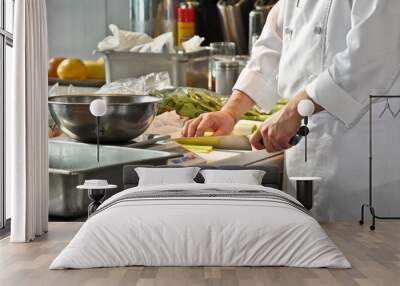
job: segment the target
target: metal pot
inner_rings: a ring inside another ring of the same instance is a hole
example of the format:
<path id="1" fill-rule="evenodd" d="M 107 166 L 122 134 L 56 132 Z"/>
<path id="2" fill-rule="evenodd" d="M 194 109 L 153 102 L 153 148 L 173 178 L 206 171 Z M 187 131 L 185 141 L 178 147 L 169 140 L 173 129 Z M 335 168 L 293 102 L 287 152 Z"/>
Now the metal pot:
<path id="1" fill-rule="evenodd" d="M 142 134 L 150 125 L 156 116 L 159 99 L 151 96 L 125 95 L 97 94 L 95 95 L 63 95 L 51 97 L 48 103 L 50 113 L 55 122 L 65 134 L 72 138 L 82 142 L 92 143 L 96 142 L 96 128 L 97 130 L 96 118 L 90 113 L 89 106 L 92 101 L 96 99 L 104 99 L 107 104 L 107 112 L 105 116 L 101 117 L 100 124 L 100 139 L 101 143 L 111 143 L 126 142 L 135 138 Z"/>

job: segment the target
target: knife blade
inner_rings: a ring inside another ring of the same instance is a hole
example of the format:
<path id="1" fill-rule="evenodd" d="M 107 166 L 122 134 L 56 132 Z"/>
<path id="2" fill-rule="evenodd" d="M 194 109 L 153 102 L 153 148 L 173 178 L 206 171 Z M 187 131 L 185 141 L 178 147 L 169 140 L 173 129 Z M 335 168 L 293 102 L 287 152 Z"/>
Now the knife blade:
<path id="1" fill-rule="evenodd" d="M 212 146 L 216 149 L 233 150 L 253 150 L 249 140 L 247 136 L 241 135 L 229 135 L 227 136 L 210 136 L 190 137 L 176 138 L 175 141 L 180 144 L 185 145 L 210 146 Z"/>

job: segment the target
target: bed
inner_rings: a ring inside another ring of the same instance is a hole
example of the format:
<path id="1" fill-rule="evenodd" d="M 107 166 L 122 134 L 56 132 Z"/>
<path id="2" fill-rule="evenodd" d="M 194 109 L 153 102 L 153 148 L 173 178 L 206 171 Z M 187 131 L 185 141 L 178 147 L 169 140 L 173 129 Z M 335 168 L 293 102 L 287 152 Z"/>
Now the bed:
<path id="1" fill-rule="evenodd" d="M 280 185 L 280 174 L 275 167 L 256 167 L 266 171 L 261 185 L 227 184 L 205 184 L 201 174 L 196 175 L 195 183 L 170 185 L 138 186 L 139 179 L 134 166 L 125 166 L 124 171 L 124 180 L 125 190 L 106 200 L 99 208 L 85 223 L 73 239 L 51 264 L 50 269 L 113 267 L 141 265 L 148 266 L 282 266 L 316 268 L 322 267 L 337 268 L 351 268 L 350 264 L 343 254 L 330 239 L 318 223 L 298 201 L 278 189 Z M 223 169 L 247 169 L 243 167 L 223 167 Z M 200 167 L 207 170 L 213 167 Z"/>

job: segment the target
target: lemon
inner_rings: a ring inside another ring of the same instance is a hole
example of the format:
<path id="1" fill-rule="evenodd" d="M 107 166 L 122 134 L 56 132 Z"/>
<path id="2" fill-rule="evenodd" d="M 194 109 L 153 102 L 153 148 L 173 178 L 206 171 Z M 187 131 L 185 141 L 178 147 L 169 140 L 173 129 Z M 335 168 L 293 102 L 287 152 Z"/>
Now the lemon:
<path id="1" fill-rule="evenodd" d="M 104 57 L 99 57 L 97 60 L 97 61 L 99 64 L 103 64 L 104 66 L 105 60 L 104 62 Z"/>
<path id="2" fill-rule="evenodd" d="M 85 65 L 80 59 L 76 58 L 69 58 L 71 59 L 66 59 L 60 63 L 57 69 L 57 73 L 59 78 L 63 80 L 83 80 L 87 79 L 88 75 L 88 71 Z"/>
<path id="3" fill-rule="evenodd" d="M 88 73 L 88 79 L 92 79 L 103 80 L 105 79 L 105 71 L 104 62 L 102 63 L 98 61 L 86 60 L 84 63 L 87 69 Z"/>

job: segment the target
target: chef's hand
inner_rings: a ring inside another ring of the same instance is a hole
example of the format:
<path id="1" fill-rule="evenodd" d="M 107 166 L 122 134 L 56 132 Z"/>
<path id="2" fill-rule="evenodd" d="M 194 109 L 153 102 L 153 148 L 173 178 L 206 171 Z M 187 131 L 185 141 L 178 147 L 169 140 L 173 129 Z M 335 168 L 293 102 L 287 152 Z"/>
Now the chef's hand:
<path id="1" fill-rule="evenodd" d="M 266 121 L 259 128 L 253 135 L 250 141 L 253 146 L 258 150 L 265 149 L 269 152 L 278 152 L 292 147 L 289 142 L 293 136 L 295 136 L 301 124 L 302 118 L 300 114 L 298 113 L 297 108 L 299 102 L 304 99 L 310 99 L 306 93 L 307 92 L 302 92 L 289 101 L 287 105 L 281 110 L 273 115 Z M 320 106 L 314 103 L 316 112 L 323 110 Z"/>
<path id="2" fill-rule="evenodd" d="M 295 136 L 301 124 L 301 119 L 300 115 L 293 114 L 284 107 L 281 111 L 277 112 L 264 122 L 252 136 L 250 141 L 254 148 L 258 150 L 266 149 L 269 152 L 276 152 L 291 148 L 292 147 L 289 142 L 293 136 Z"/>
<path id="3" fill-rule="evenodd" d="M 240 119 L 244 113 L 254 105 L 254 101 L 244 93 L 238 90 L 235 90 L 227 102 L 220 111 L 216 112 L 205 113 L 194 119 L 187 121 L 184 126 L 182 132 L 182 136 L 186 137 L 203 136 L 205 132 L 212 131 L 216 136 L 227 135 L 233 131 L 235 125 Z"/>
<path id="4" fill-rule="evenodd" d="M 230 134 L 233 130 L 236 123 L 235 119 L 229 112 L 223 111 L 219 111 L 217 112 L 205 113 L 196 118 L 187 121 L 184 126 L 182 132 L 182 136 L 187 137 L 203 136 L 205 132 L 212 131 L 214 135 L 218 136 Z"/>

